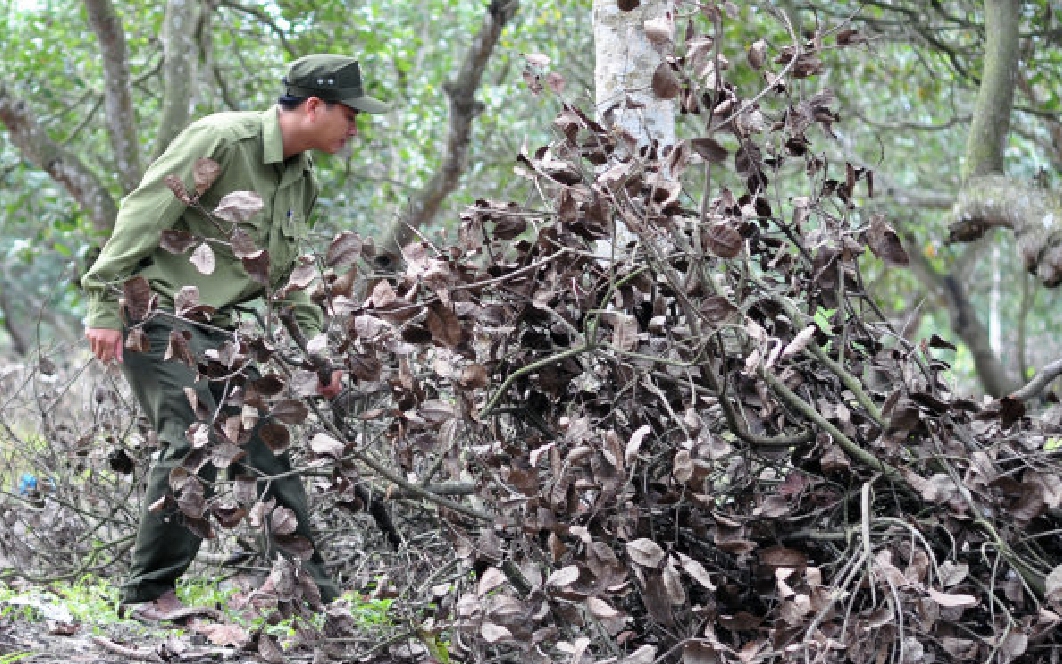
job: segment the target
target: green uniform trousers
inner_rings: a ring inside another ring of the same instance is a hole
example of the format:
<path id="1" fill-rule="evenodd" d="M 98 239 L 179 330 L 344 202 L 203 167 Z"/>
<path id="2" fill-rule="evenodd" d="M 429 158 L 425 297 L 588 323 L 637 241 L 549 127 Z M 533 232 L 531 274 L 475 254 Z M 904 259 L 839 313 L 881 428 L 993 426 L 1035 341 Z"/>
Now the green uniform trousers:
<path id="1" fill-rule="evenodd" d="M 142 353 L 125 350 L 123 371 L 143 411 L 158 435 L 161 456 L 148 473 L 147 489 L 133 553 L 130 574 L 122 588 L 122 602 L 135 603 L 153 600 L 172 587 L 193 561 L 201 544 L 201 538 L 184 526 L 179 511 L 173 509 L 151 514 L 147 507 L 169 492 L 169 479 L 172 468 L 178 467 L 191 448 L 185 432 L 196 419 L 184 389 L 191 386 L 196 392 L 200 404 L 213 413 L 222 397 L 223 383 L 197 379 L 195 370 L 179 360 L 163 360 L 172 328 L 191 332 L 189 345 L 195 358 L 209 348 L 218 348 L 231 337 L 227 333 L 210 331 L 176 321 L 148 322 L 145 326 L 151 349 Z M 295 533 L 315 542 L 310 529 L 307 493 L 300 477 L 293 475 L 272 480 L 264 497 L 293 511 L 299 522 Z M 238 473 L 247 468 L 267 476 L 277 476 L 291 471 L 289 454 L 275 455 L 255 433 L 244 447 L 247 456 L 228 471 Z M 338 597 L 340 591 L 325 569 L 323 559 L 315 545 L 314 555 L 302 565 L 313 575 L 325 604 Z M 199 474 L 208 483 L 214 481 L 217 469 L 208 463 Z M 265 482 L 259 482 L 259 492 L 265 488 Z"/>

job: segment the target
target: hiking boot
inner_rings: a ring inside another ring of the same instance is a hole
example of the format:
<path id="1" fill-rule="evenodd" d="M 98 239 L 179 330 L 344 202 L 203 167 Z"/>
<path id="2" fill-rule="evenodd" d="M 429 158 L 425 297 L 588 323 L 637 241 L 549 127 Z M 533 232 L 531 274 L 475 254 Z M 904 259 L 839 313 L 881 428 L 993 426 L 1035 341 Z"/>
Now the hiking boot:
<path id="1" fill-rule="evenodd" d="M 202 616 L 220 620 L 221 614 L 217 610 L 206 607 L 188 607 L 179 599 L 173 589 L 170 589 L 154 600 L 142 603 L 123 605 L 122 614 L 126 617 L 147 624 L 155 624 L 163 622 L 171 622 L 180 623 L 192 617 Z"/>

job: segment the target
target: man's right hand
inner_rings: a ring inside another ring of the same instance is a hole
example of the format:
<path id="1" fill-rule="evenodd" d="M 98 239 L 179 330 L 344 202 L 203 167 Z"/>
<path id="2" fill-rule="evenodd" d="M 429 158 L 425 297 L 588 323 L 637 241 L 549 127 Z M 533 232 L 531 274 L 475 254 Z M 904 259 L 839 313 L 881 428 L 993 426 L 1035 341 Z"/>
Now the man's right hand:
<path id="1" fill-rule="evenodd" d="M 92 352 L 99 360 L 106 363 L 115 360 L 120 364 L 123 360 L 123 336 L 120 330 L 116 330 L 104 328 L 90 328 L 86 329 L 85 336 L 89 341 Z"/>

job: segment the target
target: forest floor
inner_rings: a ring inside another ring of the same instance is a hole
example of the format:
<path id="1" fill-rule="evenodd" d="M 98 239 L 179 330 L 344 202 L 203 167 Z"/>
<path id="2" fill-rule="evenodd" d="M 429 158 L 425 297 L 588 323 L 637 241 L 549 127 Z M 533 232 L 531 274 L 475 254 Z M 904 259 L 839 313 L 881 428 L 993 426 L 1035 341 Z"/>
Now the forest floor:
<path id="1" fill-rule="evenodd" d="M 108 663 L 127 663 L 133 661 L 220 662 L 261 662 L 257 653 L 244 651 L 234 646 L 222 647 L 212 645 L 202 630 L 214 626 L 209 622 L 197 620 L 181 628 L 171 628 L 147 626 L 128 621 L 108 624 L 57 624 L 52 621 L 33 620 L 22 617 L 0 617 L 0 662 L 53 663 L 103 662 Z M 312 661 L 313 650 L 305 652 L 305 661 Z M 293 655 L 288 661 L 299 661 L 304 658 Z"/>
<path id="2" fill-rule="evenodd" d="M 246 594 L 233 595 L 227 610 L 210 616 L 197 616 L 174 622 L 147 624 L 121 616 L 109 608 L 96 610 L 94 615 L 85 615 L 84 608 L 72 610 L 68 604 L 53 594 L 33 589 L 6 598 L 0 606 L 0 664 L 28 663 L 127 662 L 263 662 L 245 627 L 255 621 L 254 609 L 245 603 Z M 293 647 L 284 653 L 285 661 L 313 661 L 314 649 Z M 239 610 L 232 610 L 240 605 L 242 598 L 245 605 Z"/>
<path id="3" fill-rule="evenodd" d="M 225 582 L 224 594 L 185 603 L 191 607 L 206 609 L 200 614 L 169 622 L 145 623 L 120 614 L 115 604 L 113 587 L 104 583 L 110 591 L 110 600 L 85 601 L 84 587 L 68 593 L 26 584 L 22 590 L 8 586 L 0 600 L 0 664 L 30 663 L 67 664 L 83 662 L 127 663 L 132 662 L 270 662 L 379 661 L 366 653 L 374 652 L 373 644 L 381 642 L 379 630 L 388 631 L 384 619 L 388 604 L 366 599 L 352 608 L 354 633 L 340 643 L 313 644 L 317 629 L 300 629 L 295 620 L 266 620 L 275 607 L 275 602 L 261 602 L 261 593 L 251 592 L 260 585 L 238 577 Z M 350 609 L 349 595 L 327 607 L 331 611 L 344 604 Z M 314 614 L 315 627 L 322 626 L 324 614 Z M 386 656 L 401 655 L 392 649 Z"/>

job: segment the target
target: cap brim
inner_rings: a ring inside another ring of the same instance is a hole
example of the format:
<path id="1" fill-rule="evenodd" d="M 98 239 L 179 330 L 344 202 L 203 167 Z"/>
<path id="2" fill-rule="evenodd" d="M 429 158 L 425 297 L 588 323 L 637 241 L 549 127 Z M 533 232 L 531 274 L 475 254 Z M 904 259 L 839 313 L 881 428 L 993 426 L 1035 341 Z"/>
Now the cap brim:
<path id="1" fill-rule="evenodd" d="M 341 100 L 343 104 L 351 107 L 359 111 L 371 114 L 380 114 L 389 112 L 391 109 L 390 105 L 382 101 L 366 95 L 360 97 Z"/>

